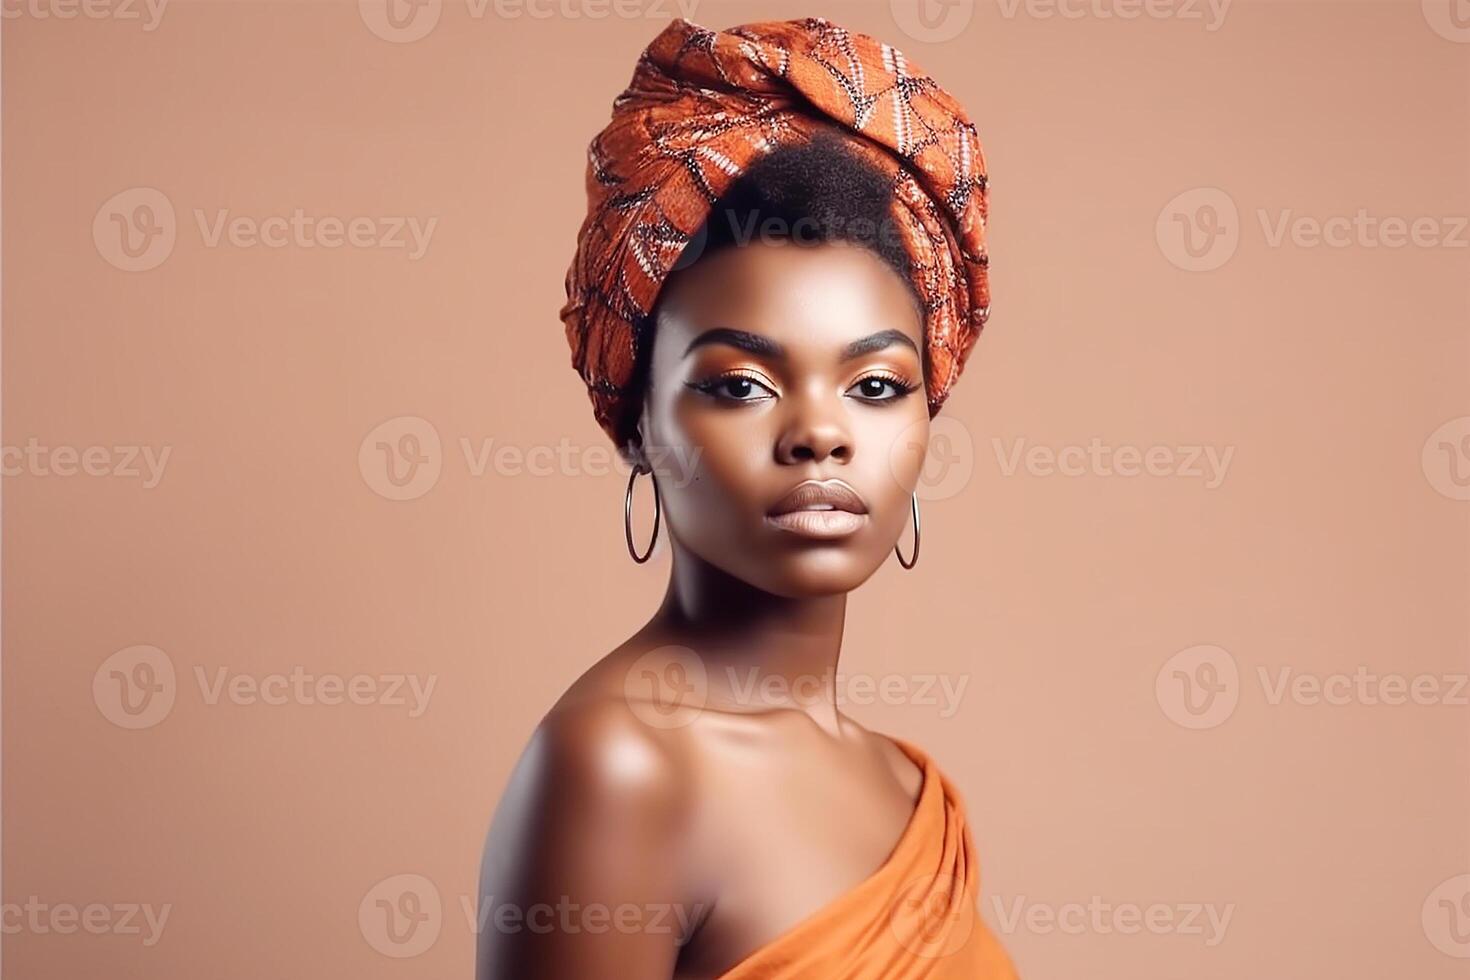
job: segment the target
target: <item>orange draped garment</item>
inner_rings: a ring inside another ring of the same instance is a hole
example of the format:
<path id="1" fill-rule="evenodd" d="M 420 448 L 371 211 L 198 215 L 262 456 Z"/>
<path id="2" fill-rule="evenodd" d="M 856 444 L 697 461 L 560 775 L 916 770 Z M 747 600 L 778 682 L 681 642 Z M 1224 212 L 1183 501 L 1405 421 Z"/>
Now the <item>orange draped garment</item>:
<path id="1" fill-rule="evenodd" d="M 962 799 L 931 758 L 914 744 L 894 737 L 894 742 L 922 768 L 923 781 L 915 811 L 890 856 L 872 875 L 724 973 L 719 980 L 1018 980 L 1012 961 L 978 913 L 979 869 Z"/>

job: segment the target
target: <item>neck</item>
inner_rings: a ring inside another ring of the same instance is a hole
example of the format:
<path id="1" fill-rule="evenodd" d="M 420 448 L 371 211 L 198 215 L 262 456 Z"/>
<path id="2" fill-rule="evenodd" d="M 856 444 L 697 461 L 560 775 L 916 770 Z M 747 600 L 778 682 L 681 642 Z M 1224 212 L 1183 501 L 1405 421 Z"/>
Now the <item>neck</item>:
<path id="1" fill-rule="evenodd" d="M 846 594 L 799 598 L 781 596 L 755 588 L 694 555 L 674 541 L 672 569 L 664 599 L 650 624 L 698 653 L 707 670 L 708 704 L 744 711 L 790 708 L 803 711 L 830 733 L 839 734 L 836 698 L 836 674 L 845 620 Z"/>

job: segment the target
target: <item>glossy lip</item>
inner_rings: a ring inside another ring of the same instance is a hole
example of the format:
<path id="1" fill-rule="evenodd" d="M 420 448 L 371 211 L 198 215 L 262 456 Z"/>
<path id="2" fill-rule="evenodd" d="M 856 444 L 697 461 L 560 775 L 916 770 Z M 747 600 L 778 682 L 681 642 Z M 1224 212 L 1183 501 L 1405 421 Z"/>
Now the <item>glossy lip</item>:
<path id="1" fill-rule="evenodd" d="M 861 496 L 843 480 L 833 478 L 824 481 L 808 480 L 799 484 L 780 499 L 768 512 L 766 520 L 774 526 L 802 536 L 823 539 L 840 537 L 856 532 L 868 522 L 868 510 Z"/>

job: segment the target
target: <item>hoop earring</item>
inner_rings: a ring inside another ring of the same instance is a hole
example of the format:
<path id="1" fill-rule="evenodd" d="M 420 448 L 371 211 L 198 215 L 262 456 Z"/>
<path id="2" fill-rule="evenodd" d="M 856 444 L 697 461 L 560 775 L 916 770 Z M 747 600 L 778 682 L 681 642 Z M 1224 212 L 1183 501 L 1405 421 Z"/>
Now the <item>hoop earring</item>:
<path id="1" fill-rule="evenodd" d="M 647 472 L 651 475 L 653 469 L 643 470 L 641 464 L 633 466 L 625 494 L 624 523 L 625 537 L 629 553 L 635 562 L 640 564 L 644 563 L 650 558 L 656 542 L 660 525 L 661 505 L 656 480 L 652 480 L 655 502 L 655 516 L 653 534 L 645 552 L 640 557 L 634 547 L 631 523 L 632 497 L 634 482 L 640 473 Z"/>
<path id="2" fill-rule="evenodd" d="M 894 551 L 902 567 L 907 570 L 913 568 L 917 561 L 920 545 L 920 532 L 919 509 L 916 492 L 911 496 L 911 506 L 914 531 L 914 542 L 911 557 L 906 561 L 900 551 L 897 543 L 895 543 Z"/>

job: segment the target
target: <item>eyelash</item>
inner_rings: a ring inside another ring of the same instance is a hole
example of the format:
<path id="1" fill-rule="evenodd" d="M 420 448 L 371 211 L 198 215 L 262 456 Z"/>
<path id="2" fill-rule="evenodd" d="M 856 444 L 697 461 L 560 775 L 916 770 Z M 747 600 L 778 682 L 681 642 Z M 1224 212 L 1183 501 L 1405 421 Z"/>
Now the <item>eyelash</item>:
<path id="1" fill-rule="evenodd" d="M 723 396 L 717 393 L 721 386 L 733 380 L 744 379 L 761 388 L 769 390 L 769 385 L 759 376 L 746 372 L 732 371 L 707 379 L 688 383 L 690 387 L 721 400 L 733 402 L 745 402 L 763 400 L 759 398 L 736 398 Z M 896 394 L 879 398 L 860 398 L 859 400 L 871 403 L 895 401 L 906 397 L 918 389 L 919 385 L 897 375 L 886 373 L 874 373 L 863 376 L 853 383 L 852 387 L 856 387 L 864 382 L 876 380 L 890 385 Z"/>

